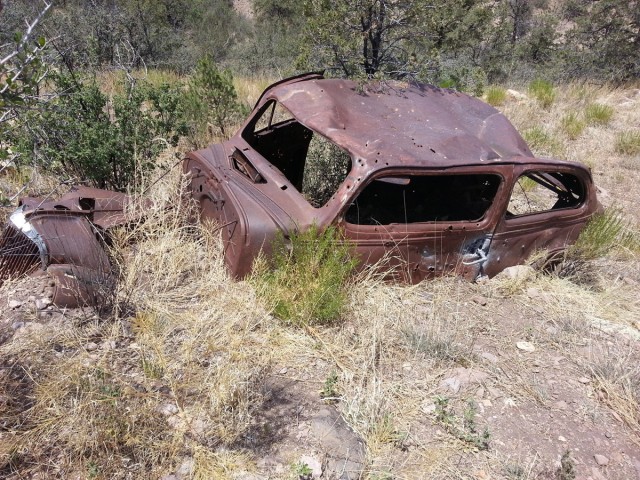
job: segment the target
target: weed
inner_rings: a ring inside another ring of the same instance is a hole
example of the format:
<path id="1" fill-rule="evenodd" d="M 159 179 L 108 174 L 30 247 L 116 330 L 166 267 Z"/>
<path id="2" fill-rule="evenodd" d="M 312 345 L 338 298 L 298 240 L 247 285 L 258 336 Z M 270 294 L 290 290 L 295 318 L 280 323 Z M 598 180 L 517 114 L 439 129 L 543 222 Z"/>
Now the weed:
<path id="1" fill-rule="evenodd" d="M 403 332 L 408 344 L 413 351 L 422 353 L 427 357 L 439 361 L 456 363 L 464 366 L 470 364 L 471 360 L 468 349 L 458 345 L 452 337 L 435 331 L 419 332 L 412 329 L 405 329 Z"/>
<path id="2" fill-rule="evenodd" d="M 547 109 L 551 107 L 554 102 L 556 94 L 552 83 L 542 79 L 535 79 L 530 83 L 528 88 L 530 95 L 534 97 L 538 103 L 542 108 Z"/>
<path id="3" fill-rule="evenodd" d="M 561 121 L 561 125 L 562 131 L 566 134 L 568 138 L 572 140 L 576 140 L 583 132 L 586 126 L 585 122 L 579 119 L 575 113 L 569 113 L 563 117 Z"/>
<path id="4" fill-rule="evenodd" d="M 297 462 L 292 467 L 293 473 L 297 476 L 298 480 L 311 480 L 313 473 L 312 469 L 304 462 Z"/>
<path id="5" fill-rule="evenodd" d="M 618 133 L 616 138 L 615 151 L 620 154 L 631 156 L 640 155 L 640 130 L 629 130 Z"/>
<path id="6" fill-rule="evenodd" d="M 541 126 L 537 126 L 527 129 L 522 132 L 522 136 L 533 151 L 537 154 L 558 155 L 561 151 L 561 144 L 556 138 L 547 132 Z"/>
<path id="7" fill-rule="evenodd" d="M 603 104 L 597 103 L 593 103 L 588 105 L 585 109 L 584 114 L 585 120 L 588 125 L 607 125 L 611 120 L 613 116 L 614 112 L 613 107 Z"/>
<path id="8" fill-rule="evenodd" d="M 511 480 L 520 480 L 525 479 L 527 475 L 525 469 L 519 465 L 515 464 L 511 464 L 504 467 L 504 472 L 507 478 Z"/>
<path id="9" fill-rule="evenodd" d="M 602 256 L 609 252 L 618 242 L 625 228 L 625 221 L 620 211 L 614 208 L 609 208 L 602 213 L 594 215 L 590 221 L 581 233 L 575 244 L 570 250 L 570 256 L 577 256 L 583 259 L 594 259 Z"/>
<path id="10" fill-rule="evenodd" d="M 556 472 L 556 476 L 557 480 L 574 480 L 576 477 L 575 467 L 575 463 L 570 454 L 571 454 L 570 450 L 566 450 L 563 454 L 561 458 L 561 465 Z"/>
<path id="11" fill-rule="evenodd" d="M 480 450 L 488 450 L 489 446 L 490 434 L 487 428 L 479 432 L 475 420 L 477 411 L 477 407 L 473 399 L 468 399 L 462 415 L 462 422 L 460 422 L 454 411 L 449 408 L 449 398 L 438 396 L 435 399 L 436 411 L 436 419 L 450 434 Z"/>
<path id="12" fill-rule="evenodd" d="M 349 248 L 335 228 L 331 227 L 322 232 L 314 225 L 305 232 L 291 234 L 290 241 L 286 243 L 283 235 L 279 235 L 274 242 L 271 261 L 258 260 L 254 266 L 254 281 L 262 298 L 271 306 L 274 314 L 283 321 L 297 325 L 304 325 L 313 323 L 326 324 L 337 320 L 346 305 L 348 282 L 356 262 L 349 256 Z"/>
<path id="13" fill-rule="evenodd" d="M 493 85 L 488 87 L 485 93 L 487 103 L 493 106 L 499 106 L 504 104 L 507 96 L 506 91 L 503 87 Z"/>
<path id="14" fill-rule="evenodd" d="M 323 399 L 325 403 L 336 403 L 339 394 L 337 388 L 338 378 L 338 374 L 334 369 L 329 375 L 326 379 L 324 383 L 323 387 L 320 393 L 321 398 Z"/>

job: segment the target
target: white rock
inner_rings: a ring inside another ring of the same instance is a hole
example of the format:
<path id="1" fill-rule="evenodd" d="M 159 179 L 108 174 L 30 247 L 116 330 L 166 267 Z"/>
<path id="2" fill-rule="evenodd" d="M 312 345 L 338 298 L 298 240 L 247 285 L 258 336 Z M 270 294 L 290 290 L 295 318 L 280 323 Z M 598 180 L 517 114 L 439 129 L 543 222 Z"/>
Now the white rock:
<path id="1" fill-rule="evenodd" d="M 609 461 L 609 460 L 606 456 L 598 454 L 596 454 L 595 453 L 594 458 L 597 464 L 601 466 L 605 466 L 608 465 Z"/>
<path id="2" fill-rule="evenodd" d="M 533 352 L 536 350 L 534 345 L 532 343 L 524 341 L 521 341 L 516 343 L 517 348 L 524 351 L 529 352 Z"/>
<path id="3" fill-rule="evenodd" d="M 94 342 L 90 342 L 85 345 L 85 349 L 88 351 L 94 351 L 98 349 L 98 345 Z"/>
<path id="4" fill-rule="evenodd" d="M 525 280 L 534 276 L 536 271 L 530 266 L 526 265 L 516 265 L 514 266 L 508 267 L 498 274 L 497 277 L 502 278 L 506 278 L 516 280 Z"/>
<path id="5" fill-rule="evenodd" d="M 12 300 L 14 299 L 10 300 L 9 299 L 8 306 L 11 309 L 15 309 L 21 306 L 22 304 L 22 302 L 17 300 Z"/>
<path id="6" fill-rule="evenodd" d="M 41 299 L 37 299 L 35 303 L 38 310 L 43 310 L 47 308 L 48 306 L 52 304 L 52 300 L 48 298 L 39 298 Z"/>

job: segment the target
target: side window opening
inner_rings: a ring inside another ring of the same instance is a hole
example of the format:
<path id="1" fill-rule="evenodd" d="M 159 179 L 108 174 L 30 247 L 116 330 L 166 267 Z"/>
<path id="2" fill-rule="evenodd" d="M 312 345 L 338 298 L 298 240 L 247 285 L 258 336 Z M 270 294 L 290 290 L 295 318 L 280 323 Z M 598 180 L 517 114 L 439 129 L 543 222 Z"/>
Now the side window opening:
<path id="1" fill-rule="evenodd" d="M 493 202 L 502 178 L 495 174 L 461 174 L 459 175 L 419 175 L 383 177 L 374 180 L 366 186 L 346 212 L 345 219 L 348 223 L 364 225 L 381 225 L 450 221 L 477 221 L 483 218 Z"/>
<path id="2" fill-rule="evenodd" d="M 519 216 L 546 212 L 555 210 L 577 208 L 583 203 L 585 193 L 583 184 L 577 176 L 568 173 L 539 171 L 541 172 L 529 172 L 519 177 L 512 191 L 506 216 L 509 218 Z"/>
<path id="3" fill-rule="evenodd" d="M 242 134 L 243 138 L 261 155 L 282 173 L 313 207 L 318 208 L 327 203 L 346 178 L 351 168 L 351 159 L 348 153 L 327 139 L 297 122 L 291 113 L 275 101 L 270 101 L 257 114 L 255 120 L 249 123 Z"/>

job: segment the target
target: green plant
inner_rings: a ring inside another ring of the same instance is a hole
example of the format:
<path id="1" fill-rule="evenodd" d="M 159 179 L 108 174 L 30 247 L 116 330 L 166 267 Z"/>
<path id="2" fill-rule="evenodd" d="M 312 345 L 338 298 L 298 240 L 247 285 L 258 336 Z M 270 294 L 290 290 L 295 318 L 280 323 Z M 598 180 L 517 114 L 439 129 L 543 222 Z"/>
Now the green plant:
<path id="1" fill-rule="evenodd" d="M 583 132 L 586 126 L 585 122 L 579 119 L 575 113 L 569 113 L 564 116 L 561 121 L 561 126 L 563 131 L 567 136 L 570 140 L 576 140 Z"/>
<path id="2" fill-rule="evenodd" d="M 355 260 L 349 256 L 349 245 L 341 238 L 337 229 L 330 227 L 321 232 L 315 224 L 305 232 L 292 234 L 287 242 L 282 234 L 276 237 L 270 261 L 256 261 L 254 278 L 264 299 L 271 305 L 275 315 L 286 322 L 297 325 L 304 325 L 312 323 L 326 324 L 338 319 L 346 303 L 348 280 L 355 266 Z"/>
<path id="3" fill-rule="evenodd" d="M 337 389 L 337 385 L 339 378 L 337 373 L 334 369 L 325 380 L 323 387 L 320 393 L 321 398 L 323 399 L 325 403 L 335 403 L 339 394 Z"/>
<path id="4" fill-rule="evenodd" d="M 559 153 L 561 148 L 561 145 L 555 137 L 547 132 L 543 127 L 535 126 L 522 131 L 522 136 L 530 147 L 536 154 L 549 155 L 555 155 Z"/>
<path id="5" fill-rule="evenodd" d="M 309 480 L 312 478 L 313 472 L 311 468 L 307 464 L 303 462 L 300 462 L 293 464 L 292 469 L 295 475 L 297 476 L 298 480 Z"/>
<path id="6" fill-rule="evenodd" d="M 603 212 L 595 215 L 580 234 L 574 246 L 570 249 L 572 254 L 578 256 L 583 259 L 594 259 L 602 256 L 609 252 L 618 242 L 625 229 L 625 221 L 620 211 L 614 208 L 609 208 Z"/>
<path id="7" fill-rule="evenodd" d="M 640 130 L 628 130 L 618 133 L 616 138 L 615 147 L 615 151 L 620 154 L 631 156 L 638 155 L 640 154 Z"/>
<path id="8" fill-rule="evenodd" d="M 210 141 L 211 134 L 210 127 L 214 128 L 223 136 L 227 136 L 230 125 L 239 119 L 246 112 L 238 101 L 237 95 L 233 82 L 233 76 L 230 70 L 220 70 L 208 55 L 199 60 L 188 84 L 188 91 L 185 98 L 185 114 L 189 122 L 189 129 L 192 142 L 197 146 L 202 146 Z"/>
<path id="9" fill-rule="evenodd" d="M 58 74 L 53 77 L 53 86 L 61 95 L 52 101 L 44 111 L 30 113 L 29 120 L 14 131 L 10 140 L 21 154 L 22 164 L 36 164 L 46 171 L 79 181 L 87 181 L 100 188 L 123 190 L 135 183 L 136 177 L 155 168 L 156 156 L 170 144 L 176 145 L 180 134 L 184 131 L 178 115 L 178 98 L 181 94 L 178 89 L 164 86 L 157 89 L 139 81 L 127 81 L 123 89 L 124 93 L 109 97 L 101 91 L 95 78 L 83 80 L 74 74 Z"/>
<path id="10" fill-rule="evenodd" d="M 535 79 L 529 84 L 528 89 L 531 96 L 534 97 L 542 108 L 547 109 L 554 103 L 556 94 L 553 86 L 551 82 L 541 79 Z"/>
<path id="11" fill-rule="evenodd" d="M 494 85 L 487 87 L 485 92 L 486 100 L 490 105 L 495 106 L 499 106 L 504 104 L 506 100 L 507 96 L 506 91 L 503 87 Z"/>
<path id="12" fill-rule="evenodd" d="M 476 418 L 477 408 L 473 399 L 468 399 L 462 414 L 462 421 L 459 420 L 457 414 L 449 407 L 449 398 L 438 396 L 435 399 L 435 405 L 436 421 L 442 425 L 449 433 L 460 440 L 470 444 L 479 450 L 488 450 L 489 446 L 490 434 L 487 427 L 480 433 L 476 424 Z"/>
<path id="13" fill-rule="evenodd" d="M 610 122 L 612 117 L 614 113 L 614 109 L 611 106 L 598 103 L 593 103 L 586 106 L 584 114 L 587 124 L 592 125 L 606 125 Z"/>

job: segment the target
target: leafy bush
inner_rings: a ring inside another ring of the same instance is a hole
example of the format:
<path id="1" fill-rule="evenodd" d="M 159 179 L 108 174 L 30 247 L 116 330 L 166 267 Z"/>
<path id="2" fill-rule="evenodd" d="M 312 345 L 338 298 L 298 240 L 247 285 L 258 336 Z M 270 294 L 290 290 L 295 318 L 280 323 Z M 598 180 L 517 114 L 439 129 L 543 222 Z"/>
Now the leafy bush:
<path id="1" fill-rule="evenodd" d="M 259 259 L 254 266 L 254 280 L 262 297 L 269 303 L 277 317 L 288 323 L 298 325 L 330 323 L 338 319 L 346 303 L 348 281 L 355 266 L 355 260 L 350 257 L 348 245 L 341 238 L 339 232 L 332 226 L 322 232 L 314 225 L 308 231 L 291 235 L 290 242 L 286 243 L 282 235 L 278 236 L 274 242 L 272 255 L 270 260 Z"/>
<path id="2" fill-rule="evenodd" d="M 542 108 L 547 109 L 551 107 L 555 100 L 555 91 L 553 85 L 549 82 L 545 80 L 541 79 L 534 79 L 529 85 L 528 90 L 531 96 L 534 97 L 539 104 Z"/>
<path id="3" fill-rule="evenodd" d="M 636 130 L 629 130 L 621 132 L 617 135 L 615 146 L 615 151 L 620 154 L 632 156 L 640 154 L 640 131 Z"/>
<path id="4" fill-rule="evenodd" d="M 493 85 L 488 87 L 485 93 L 487 103 L 493 106 L 499 106 L 504 104 L 506 100 L 506 90 L 502 87 Z"/>
<path id="5" fill-rule="evenodd" d="M 588 125 L 607 125 L 610 121 L 614 113 L 614 109 L 611 106 L 598 103 L 593 103 L 588 105 L 585 109 L 585 119 Z"/>
<path id="6" fill-rule="evenodd" d="M 87 181 L 98 187 L 124 190 L 134 182 L 136 176 L 155 168 L 155 158 L 169 143 L 175 145 L 184 128 L 178 113 L 179 98 L 181 94 L 179 88 L 166 86 L 155 88 L 141 82 L 127 83 L 124 94 L 118 94 L 110 98 L 101 92 L 94 78 L 85 82 L 78 80 L 76 76 L 60 74 L 54 78 L 54 86 L 59 95 L 44 111 L 32 113 L 13 134 L 12 142 L 21 153 L 23 163 L 34 164 L 65 177 L 71 177 L 76 181 Z"/>
<path id="7" fill-rule="evenodd" d="M 561 127 L 563 131 L 567 136 L 570 140 L 576 140 L 583 132 L 586 126 L 585 122 L 579 119 L 575 113 L 569 113 L 562 118 L 561 123 Z"/>
<path id="8" fill-rule="evenodd" d="M 210 57 L 204 57 L 198 63 L 188 85 L 188 90 L 185 101 L 185 115 L 189 122 L 189 136 L 196 147 L 205 146 L 211 139 L 210 127 L 214 128 L 223 136 L 227 136 L 229 128 L 233 123 L 239 121 L 246 112 L 238 101 L 237 94 L 234 86 L 232 73 L 228 70 L 220 70 Z"/>

